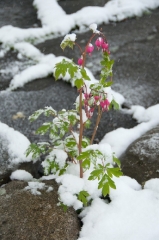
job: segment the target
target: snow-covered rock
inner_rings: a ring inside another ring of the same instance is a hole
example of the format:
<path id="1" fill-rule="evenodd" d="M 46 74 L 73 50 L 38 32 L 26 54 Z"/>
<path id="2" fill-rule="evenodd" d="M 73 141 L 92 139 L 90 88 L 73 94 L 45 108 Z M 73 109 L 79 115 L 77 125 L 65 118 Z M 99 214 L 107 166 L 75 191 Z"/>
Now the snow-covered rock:
<path id="1" fill-rule="evenodd" d="M 143 183 L 148 180 L 152 178 L 158 178 L 159 176 L 159 126 L 157 126 L 145 134 L 130 145 L 126 152 L 120 158 L 120 159 L 122 163 L 122 169 L 124 174 L 136 179 L 139 183 Z"/>
<path id="2" fill-rule="evenodd" d="M 24 135 L 5 124 L 0 122 L 0 185 L 8 181 L 10 176 L 11 172 L 18 168 L 19 164 L 23 162 L 29 162 L 31 161 L 31 157 L 27 157 L 25 156 L 25 152 L 30 143 L 30 142 Z"/>

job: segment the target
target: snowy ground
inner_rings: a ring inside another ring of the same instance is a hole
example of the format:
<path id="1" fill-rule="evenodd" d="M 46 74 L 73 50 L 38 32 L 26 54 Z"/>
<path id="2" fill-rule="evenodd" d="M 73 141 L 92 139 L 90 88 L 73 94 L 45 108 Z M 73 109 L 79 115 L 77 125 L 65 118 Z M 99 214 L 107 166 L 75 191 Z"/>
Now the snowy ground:
<path id="1" fill-rule="evenodd" d="M 79 240 L 151 240 L 159 240 L 159 230 L 158 226 L 159 218 L 159 179 L 153 179 L 146 182 L 144 190 L 135 180 L 125 176 L 115 180 L 117 188 L 117 190 L 111 190 L 110 195 L 111 203 L 107 203 L 99 197 L 101 193 L 97 188 L 96 182 L 88 181 L 86 174 L 83 180 L 78 177 L 70 168 L 69 172 L 62 177 L 56 180 L 62 183 L 59 193 L 67 205 L 74 206 L 75 210 L 80 207 L 79 202 L 75 196 L 76 193 L 82 190 L 87 190 L 94 199 L 90 207 L 84 209 L 80 215 L 84 224 L 81 231 Z M 159 0 L 126 0 L 112 0 L 106 3 L 104 7 L 86 7 L 75 13 L 67 15 L 55 0 L 34 0 L 34 4 L 37 9 L 39 18 L 42 24 L 42 28 L 26 29 L 22 29 L 11 26 L 5 26 L 0 29 L 0 39 L 3 44 L 0 53 L 2 59 L 10 48 L 14 48 L 18 53 L 19 60 L 26 57 L 32 60 L 35 63 L 20 72 L 16 70 L 9 87 L 6 91 L 10 91 L 23 86 L 27 83 L 36 79 L 45 77 L 52 73 L 54 65 L 64 57 L 57 57 L 53 54 L 43 55 L 31 42 L 42 42 L 49 38 L 67 34 L 73 28 L 78 25 L 81 31 L 85 31 L 88 26 L 93 22 L 99 24 L 103 22 L 107 23 L 110 21 L 120 21 L 128 17 L 139 16 L 150 9 L 156 9 L 159 5 Z M 131 143 L 142 135 L 147 131 L 159 124 L 159 104 L 146 109 L 140 106 L 132 106 L 130 110 L 126 110 L 128 114 L 132 114 L 139 124 L 132 129 L 127 129 L 121 128 L 107 134 L 100 144 L 109 144 L 118 157 L 120 156 Z M 10 149 L 13 153 L 14 134 L 13 129 L 8 128 L 4 123 L 0 123 L 0 134 L 4 134 L 4 128 L 6 136 L 10 139 Z M 32 177 L 26 173 L 21 173 L 17 172 L 12 175 L 12 179 L 28 179 L 32 180 Z M 121 95 L 113 92 L 114 96 L 118 99 L 119 103 L 123 103 L 124 99 Z M 27 148 L 28 143 L 25 137 L 21 135 L 19 139 Z M 96 81 L 92 73 L 88 72 L 92 81 Z M 22 153 L 16 151 L 16 156 L 20 158 Z M 15 138 L 17 133 L 15 131 Z M 8 137 L 12 135 L 12 138 Z M 121 135 L 123 136 L 121 141 Z"/>

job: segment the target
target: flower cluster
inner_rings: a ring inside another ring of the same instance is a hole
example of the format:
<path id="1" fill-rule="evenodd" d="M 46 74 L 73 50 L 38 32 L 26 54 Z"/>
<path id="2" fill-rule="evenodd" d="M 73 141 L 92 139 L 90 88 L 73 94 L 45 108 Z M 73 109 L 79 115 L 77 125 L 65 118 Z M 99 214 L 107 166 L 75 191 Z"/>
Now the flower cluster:
<path id="1" fill-rule="evenodd" d="M 95 42 L 95 45 L 99 51 L 100 47 L 101 48 L 103 52 L 108 52 L 106 53 L 110 54 L 109 47 L 108 43 L 105 41 L 104 40 L 102 37 L 98 37 Z M 91 53 L 94 51 L 94 47 L 92 43 L 88 43 L 88 45 L 86 47 L 86 51 L 91 57 Z M 78 60 L 78 65 L 82 66 L 83 64 L 83 56 L 81 56 Z"/>
<path id="2" fill-rule="evenodd" d="M 108 94 L 104 93 L 100 95 L 94 95 L 90 92 L 91 93 L 87 93 L 87 91 L 85 87 L 83 88 L 84 92 L 84 106 L 86 114 L 86 116 L 90 119 L 92 117 L 96 106 L 100 106 L 103 112 L 109 110 L 109 107 L 110 103 L 107 97 L 107 95 Z"/>

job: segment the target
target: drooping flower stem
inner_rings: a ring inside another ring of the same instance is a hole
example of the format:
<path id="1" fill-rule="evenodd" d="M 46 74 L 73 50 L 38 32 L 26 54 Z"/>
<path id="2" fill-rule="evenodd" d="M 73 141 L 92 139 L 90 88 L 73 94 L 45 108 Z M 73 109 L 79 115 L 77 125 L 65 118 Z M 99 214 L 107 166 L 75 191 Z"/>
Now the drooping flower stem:
<path id="1" fill-rule="evenodd" d="M 98 115 L 96 121 L 96 125 L 95 125 L 91 140 L 90 144 L 92 145 L 97 131 L 99 123 L 101 119 L 102 113 L 100 106 L 98 106 Z"/>

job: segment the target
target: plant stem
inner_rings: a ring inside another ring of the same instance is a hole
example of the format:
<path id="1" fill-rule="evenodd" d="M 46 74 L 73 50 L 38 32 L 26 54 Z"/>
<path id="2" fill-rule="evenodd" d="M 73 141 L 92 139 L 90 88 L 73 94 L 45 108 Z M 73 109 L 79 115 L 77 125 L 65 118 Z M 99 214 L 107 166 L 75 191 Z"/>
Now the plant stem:
<path id="1" fill-rule="evenodd" d="M 100 106 L 98 106 L 98 114 L 95 127 L 93 132 L 90 144 L 92 145 L 93 144 L 94 138 L 96 134 L 99 123 L 102 115 L 102 112 Z"/>
<path id="2" fill-rule="evenodd" d="M 80 110 L 79 108 L 80 112 L 80 123 L 79 138 L 79 156 L 82 151 L 82 144 L 83 130 L 83 126 L 82 111 L 82 87 L 80 90 L 80 100 L 79 98 L 80 103 L 79 106 Z M 80 165 L 80 178 L 83 178 L 83 173 L 82 160 L 79 161 Z"/>

